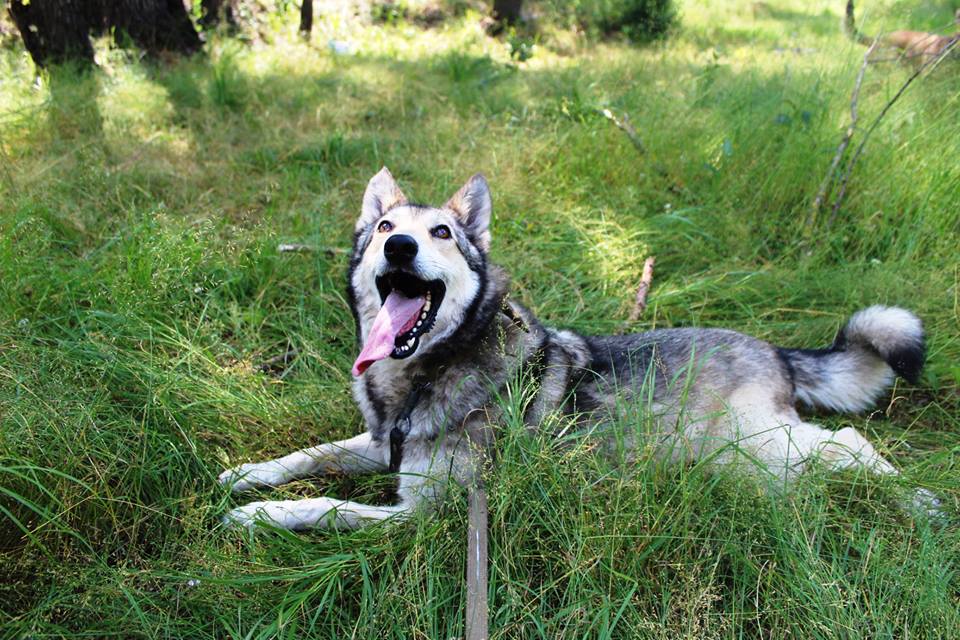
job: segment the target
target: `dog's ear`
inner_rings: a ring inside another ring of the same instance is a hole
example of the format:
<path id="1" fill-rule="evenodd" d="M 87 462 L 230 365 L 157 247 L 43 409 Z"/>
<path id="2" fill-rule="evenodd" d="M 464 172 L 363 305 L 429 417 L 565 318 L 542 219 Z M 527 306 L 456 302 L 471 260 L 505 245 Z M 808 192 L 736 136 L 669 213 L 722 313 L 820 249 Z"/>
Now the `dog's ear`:
<path id="1" fill-rule="evenodd" d="M 393 207 L 408 202 L 404 194 L 403 194 L 389 170 L 384 166 L 377 174 L 370 179 L 363 197 L 361 214 L 356 224 L 355 230 L 360 231 L 377 221 L 387 211 Z"/>
<path id="2" fill-rule="evenodd" d="M 449 200 L 445 206 L 456 214 L 464 228 L 468 232 L 483 251 L 489 251 L 491 238 L 489 228 L 492 211 L 492 202 L 488 184 L 484 176 L 478 173 L 471 177 L 463 187 Z"/>

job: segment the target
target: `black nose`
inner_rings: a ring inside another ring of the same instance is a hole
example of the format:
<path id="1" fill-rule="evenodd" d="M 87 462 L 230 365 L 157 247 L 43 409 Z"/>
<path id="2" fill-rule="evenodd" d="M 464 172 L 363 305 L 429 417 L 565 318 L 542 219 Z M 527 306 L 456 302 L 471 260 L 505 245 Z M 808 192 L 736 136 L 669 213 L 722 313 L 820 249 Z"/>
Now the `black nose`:
<path id="1" fill-rule="evenodd" d="M 418 250 L 418 245 L 414 238 L 408 235 L 402 234 L 397 234 L 388 238 L 384 246 L 384 254 L 389 263 L 395 265 L 402 265 L 409 264 L 417 254 Z"/>

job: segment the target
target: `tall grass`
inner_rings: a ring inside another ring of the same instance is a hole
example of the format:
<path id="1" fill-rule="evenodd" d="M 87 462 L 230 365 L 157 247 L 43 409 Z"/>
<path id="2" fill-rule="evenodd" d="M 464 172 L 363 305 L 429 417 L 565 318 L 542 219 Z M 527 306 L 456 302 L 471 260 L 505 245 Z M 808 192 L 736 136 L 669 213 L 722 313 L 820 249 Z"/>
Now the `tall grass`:
<path id="1" fill-rule="evenodd" d="M 947 65 L 911 90 L 874 134 L 835 222 L 805 229 L 806 213 L 846 123 L 849 94 L 863 52 L 839 33 L 840 3 L 691 2 L 683 3 L 681 30 L 656 48 L 589 42 L 559 31 L 543 37 L 532 59 L 517 65 L 502 42 L 485 37 L 472 14 L 436 30 L 318 20 L 314 47 L 299 41 L 293 15 L 271 41 L 244 48 L 216 39 L 208 57 L 156 68 L 104 48 L 101 72 L 45 74 L 37 87 L 23 51 L 0 52 L 0 628 L 10 637 L 456 637 L 463 634 L 465 502 L 455 494 L 437 516 L 350 533 L 226 532 L 217 517 L 235 502 L 214 483 L 223 467 L 356 433 L 363 425 L 347 391 L 355 338 L 343 292 L 344 254 L 365 181 L 385 163 L 419 201 L 444 201 L 473 171 L 485 171 L 495 191 L 494 258 L 512 271 L 515 293 L 547 321 L 592 333 L 620 329 L 645 255 L 658 255 L 651 307 L 636 329 L 680 325 L 729 326 L 789 346 L 821 346 L 854 309 L 872 303 L 901 304 L 922 315 L 929 334 L 929 367 L 917 389 L 900 383 L 874 414 L 817 417 L 829 427 L 858 427 L 904 471 L 901 479 L 810 472 L 789 495 L 766 492 L 738 473 L 705 465 L 669 466 L 642 452 L 633 462 L 608 460 L 587 440 L 562 450 L 508 420 L 498 437 L 499 463 L 490 476 L 491 622 L 495 637 L 805 637 L 951 637 L 960 628 L 957 513 L 960 394 L 958 322 L 960 135 L 957 70 Z M 327 494 L 389 501 L 393 478 L 304 480 L 262 495 L 280 497 Z M 943 497 L 949 523 L 940 527 L 907 516 L 894 506 L 900 489 L 927 486 Z M 910 72 L 890 64 L 870 69 L 861 96 L 861 119 L 868 121 Z M 908 14 L 901 2 L 873 7 L 866 29 L 948 21 L 947 9 L 930 3 Z M 596 111 L 606 107 L 629 115 L 648 149 L 643 156 Z M 257 374 L 255 365 L 294 346 L 301 354 L 280 377 Z M 276 245 L 293 240 L 320 248 L 312 254 L 278 254 Z M 320 37 L 351 42 L 353 54 L 334 54 Z"/>

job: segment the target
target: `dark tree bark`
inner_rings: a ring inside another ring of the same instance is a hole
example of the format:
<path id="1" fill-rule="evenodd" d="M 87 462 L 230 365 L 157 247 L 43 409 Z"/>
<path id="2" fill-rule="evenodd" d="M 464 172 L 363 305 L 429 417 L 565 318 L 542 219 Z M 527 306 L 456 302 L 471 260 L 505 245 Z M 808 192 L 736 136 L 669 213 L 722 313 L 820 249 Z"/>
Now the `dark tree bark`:
<path id="1" fill-rule="evenodd" d="M 229 0 L 201 0 L 201 16 L 199 20 L 199 24 L 203 30 L 211 30 L 217 27 L 224 17 L 229 27 L 236 27 L 236 19 L 234 15 L 233 1 Z"/>
<path id="2" fill-rule="evenodd" d="M 302 35 L 309 38 L 312 30 L 313 18 L 313 0 L 302 0 L 300 16 L 300 25 L 299 29 Z"/>
<path id="3" fill-rule="evenodd" d="M 9 7 L 9 14 L 19 30 L 25 46 L 35 63 L 40 67 L 73 61 L 90 67 L 94 62 L 94 53 L 89 38 L 89 30 L 97 24 L 98 7 L 84 0 L 12 0 Z"/>
<path id="4" fill-rule="evenodd" d="M 494 0 L 493 9 L 493 18 L 498 22 L 504 25 L 511 25 L 515 24 L 520 20 L 523 0 Z"/>
<path id="5" fill-rule="evenodd" d="M 89 36 L 91 32 L 101 34 L 113 28 L 119 44 L 123 45 L 126 38 L 153 55 L 165 50 L 189 55 L 202 49 L 202 43 L 181 0 L 11 0 L 9 11 L 22 36 L 25 45 L 36 64 L 41 67 L 73 61 L 89 66 L 94 63 L 93 51 Z"/>
<path id="6" fill-rule="evenodd" d="M 126 33 L 134 43 L 152 55 L 167 51 L 190 55 L 202 49 L 202 42 L 190 19 L 182 0 L 122 0 L 118 2 L 105 2 L 108 8 L 105 14 L 106 24 Z"/>

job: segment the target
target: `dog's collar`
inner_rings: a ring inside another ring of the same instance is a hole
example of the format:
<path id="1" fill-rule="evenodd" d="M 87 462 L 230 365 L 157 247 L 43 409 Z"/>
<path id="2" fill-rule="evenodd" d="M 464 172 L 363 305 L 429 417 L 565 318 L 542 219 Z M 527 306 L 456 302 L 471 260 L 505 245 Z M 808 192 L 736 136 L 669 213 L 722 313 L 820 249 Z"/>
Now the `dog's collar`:
<path id="1" fill-rule="evenodd" d="M 403 444 L 412 427 L 411 414 L 420 400 L 423 393 L 431 387 L 431 383 L 423 377 L 417 377 L 406 398 L 403 408 L 397 417 L 390 433 L 390 450 L 389 473 L 398 473 L 402 460 Z"/>

